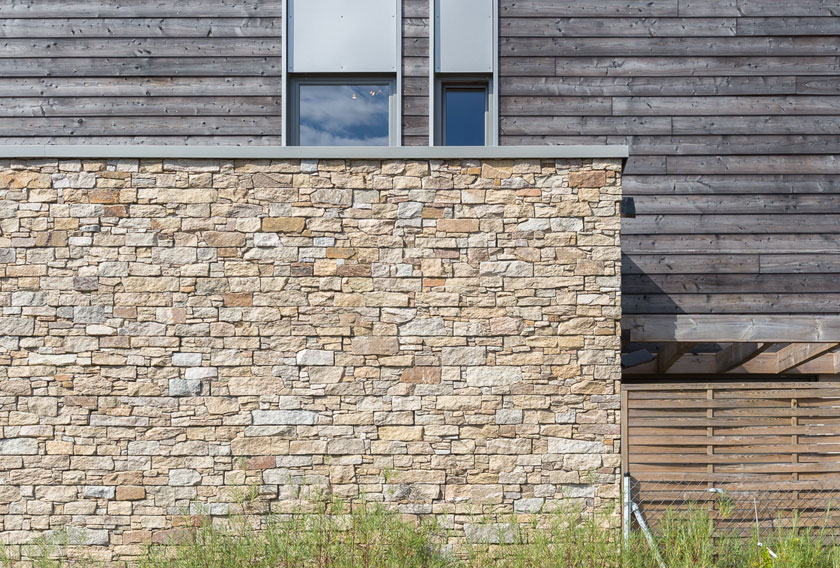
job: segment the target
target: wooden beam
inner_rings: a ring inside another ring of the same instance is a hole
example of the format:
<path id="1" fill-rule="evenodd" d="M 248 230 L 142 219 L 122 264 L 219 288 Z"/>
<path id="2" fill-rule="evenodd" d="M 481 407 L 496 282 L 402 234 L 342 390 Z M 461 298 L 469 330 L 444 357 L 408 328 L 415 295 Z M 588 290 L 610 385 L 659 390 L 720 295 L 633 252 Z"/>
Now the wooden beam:
<path id="1" fill-rule="evenodd" d="M 630 330 L 632 342 L 656 342 L 732 343 L 736 342 L 779 343 L 811 342 L 816 343 L 840 342 L 840 316 L 802 315 L 763 315 L 759 316 L 733 315 L 680 315 L 626 315 L 622 320 L 622 328 Z"/>
<path id="2" fill-rule="evenodd" d="M 776 373 L 781 374 L 785 373 L 801 365 L 819 357 L 831 351 L 840 346 L 840 343 L 794 343 L 776 352 Z"/>
<path id="3" fill-rule="evenodd" d="M 700 375 L 708 378 L 716 373 L 717 368 L 716 353 L 710 353 L 694 354 L 690 353 L 685 355 L 671 367 L 665 377 L 675 377 L 683 375 Z M 821 356 L 804 363 L 787 371 L 790 375 L 814 375 L 823 374 L 832 375 L 840 372 L 840 353 L 826 353 Z M 725 376 L 730 377 L 738 375 L 775 375 L 777 367 L 776 353 L 769 353 L 765 352 L 740 366 L 729 371 Z M 656 361 L 651 361 L 623 371 L 623 375 L 628 377 L 647 376 L 657 376 Z"/>
<path id="4" fill-rule="evenodd" d="M 657 354 L 656 365 L 657 373 L 664 374 L 686 353 L 696 344 L 692 343 L 669 343 L 662 346 Z"/>
<path id="5" fill-rule="evenodd" d="M 756 357 L 772 345 L 768 343 L 733 343 L 722 350 L 715 355 L 716 369 L 716 374 L 721 374 L 743 365 Z"/>

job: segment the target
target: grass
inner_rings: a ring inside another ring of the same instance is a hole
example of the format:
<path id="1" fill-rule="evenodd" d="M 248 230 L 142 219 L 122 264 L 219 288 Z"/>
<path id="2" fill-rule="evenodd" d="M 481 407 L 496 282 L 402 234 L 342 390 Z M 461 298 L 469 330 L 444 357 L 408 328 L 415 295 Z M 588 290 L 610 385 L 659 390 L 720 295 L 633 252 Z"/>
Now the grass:
<path id="1" fill-rule="evenodd" d="M 433 519 L 414 524 L 376 503 L 350 505 L 330 497 L 307 503 L 306 510 L 292 515 L 264 517 L 254 512 L 234 515 L 224 521 L 208 522 L 186 530 L 168 545 L 149 545 L 136 564 L 141 568 L 617 568 L 660 568 L 643 535 L 635 534 L 622 546 L 614 515 L 585 513 L 573 508 L 539 516 L 533 522 L 523 522 L 514 516 L 491 524 L 488 519 L 477 520 L 477 528 L 457 545 L 447 545 L 452 534 Z M 840 568 L 840 548 L 821 532 L 793 527 L 766 537 L 766 546 L 758 546 L 756 538 L 744 539 L 715 534 L 713 522 L 705 510 L 670 511 L 659 525 L 657 544 L 666 568 Z M 93 568 L 98 565 L 63 532 L 50 539 L 41 538 L 23 549 L 26 563 L 0 551 L 0 567 L 32 566 L 36 568 Z M 767 547 L 777 555 L 774 560 Z"/>

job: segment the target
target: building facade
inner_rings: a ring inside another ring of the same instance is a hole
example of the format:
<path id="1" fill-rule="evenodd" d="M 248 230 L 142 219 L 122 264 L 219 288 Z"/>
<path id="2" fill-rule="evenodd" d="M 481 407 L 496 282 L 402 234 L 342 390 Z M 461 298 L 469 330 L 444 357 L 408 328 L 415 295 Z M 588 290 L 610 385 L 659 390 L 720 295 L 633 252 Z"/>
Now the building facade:
<path id="1" fill-rule="evenodd" d="M 826 2 L 541 0 L 196 0 L 168 4 L 98 0 L 43 3 L 4 2 L 0 11 L 0 510 L 0 540 L 17 546 L 44 532 L 70 526 L 105 559 L 135 556 L 146 542 L 164 542 L 200 515 L 228 515 L 241 488 L 256 485 L 268 510 L 286 513 L 314 487 L 386 503 L 409 515 L 437 514 L 458 531 L 475 530 L 475 514 L 541 514 L 569 499 L 595 509 L 617 505 L 622 469 L 644 482 L 670 473 L 713 476 L 742 468 L 745 453 L 712 456 L 742 408 L 716 416 L 715 386 L 762 379 L 771 393 L 780 380 L 797 388 L 833 378 L 840 331 L 837 282 L 837 16 Z M 791 450 L 811 423 L 802 410 L 761 419 L 794 437 L 768 472 L 795 477 L 837 472 L 840 464 L 811 447 Z M 702 384 L 709 408 L 673 403 L 679 382 Z M 681 439 L 685 456 L 647 441 L 657 427 Z M 728 397 L 751 405 L 748 392 Z M 788 408 L 801 404 L 787 389 Z"/>

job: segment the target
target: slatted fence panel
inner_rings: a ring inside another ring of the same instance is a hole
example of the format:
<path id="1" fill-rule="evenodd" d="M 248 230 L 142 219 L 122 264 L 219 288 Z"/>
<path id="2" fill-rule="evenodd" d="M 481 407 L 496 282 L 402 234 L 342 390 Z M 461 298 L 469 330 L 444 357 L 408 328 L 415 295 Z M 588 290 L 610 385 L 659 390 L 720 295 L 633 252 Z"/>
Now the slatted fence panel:
<path id="1" fill-rule="evenodd" d="M 840 382 L 776 382 L 649 383 L 624 385 L 626 405 L 626 463 L 632 482 L 632 496 L 650 524 L 656 527 L 668 510 L 684 511 L 692 506 L 710 510 L 719 529 L 731 529 L 747 535 L 758 526 L 760 531 L 797 524 L 829 530 L 834 536 L 840 532 Z"/>

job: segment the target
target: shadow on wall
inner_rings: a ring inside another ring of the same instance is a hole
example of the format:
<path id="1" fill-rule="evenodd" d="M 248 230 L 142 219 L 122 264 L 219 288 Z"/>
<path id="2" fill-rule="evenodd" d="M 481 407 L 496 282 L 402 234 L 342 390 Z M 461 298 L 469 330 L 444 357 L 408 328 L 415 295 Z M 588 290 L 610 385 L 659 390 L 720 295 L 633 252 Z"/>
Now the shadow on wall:
<path id="1" fill-rule="evenodd" d="M 674 301 L 627 255 L 622 255 L 622 314 L 636 315 L 645 313 L 640 307 L 649 298 L 656 296 L 656 308 L 646 313 L 667 314 L 673 315 L 686 313 L 683 309 Z M 638 321 L 630 322 L 624 317 L 622 329 L 622 368 L 628 368 L 643 364 L 655 358 L 655 346 L 648 344 L 633 344 L 634 326 L 636 330 L 642 329 L 645 324 Z M 656 325 L 661 329 L 663 325 L 670 325 L 670 329 L 660 331 L 671 337 L 676 337 L 676 330 L 675 319 L 662 321 L 666 318 L 657 318 Z"/>

